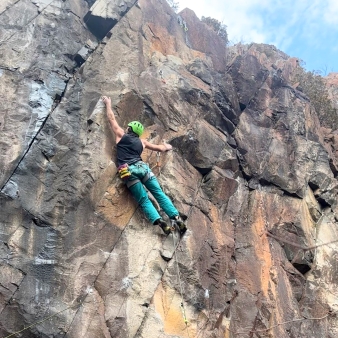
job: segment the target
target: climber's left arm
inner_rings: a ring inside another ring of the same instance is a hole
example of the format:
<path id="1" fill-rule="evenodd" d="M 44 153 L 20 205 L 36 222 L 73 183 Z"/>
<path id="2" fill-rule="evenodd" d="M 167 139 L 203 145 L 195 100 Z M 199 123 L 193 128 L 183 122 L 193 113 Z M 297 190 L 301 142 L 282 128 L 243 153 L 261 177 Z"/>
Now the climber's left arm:
<path id="1" fill-rule="evenodd" d="M 149 149 L 155 151 L 163 152 L 172 150 L 172 146 L 170 144 L 164 143 L 160 145 L 153 144 L 149 142 L 146 140 L 141 140 L 144 148 L 147 149 Z"/>

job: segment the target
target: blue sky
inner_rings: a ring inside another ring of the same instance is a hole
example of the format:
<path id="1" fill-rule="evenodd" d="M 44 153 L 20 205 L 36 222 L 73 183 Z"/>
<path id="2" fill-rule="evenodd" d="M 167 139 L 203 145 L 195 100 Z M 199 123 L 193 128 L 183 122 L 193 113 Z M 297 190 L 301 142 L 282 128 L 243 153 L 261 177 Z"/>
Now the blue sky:
<path id="1" fill-rule="evenodd" d="M 298 57 L 304 61 L 306 70 L 320 70 L 324 76 L 331 72 L 338 72 L 338 0 L 175 0 L 179 5 L 179 11 L 187 7 L 193 10 L 199 18 L 203 16 L 210 16 L 226 24 L 229 38 L 231 44 L 240 42 L 245 43 L 254 42 L 272 44 L 290 56 Z"/>

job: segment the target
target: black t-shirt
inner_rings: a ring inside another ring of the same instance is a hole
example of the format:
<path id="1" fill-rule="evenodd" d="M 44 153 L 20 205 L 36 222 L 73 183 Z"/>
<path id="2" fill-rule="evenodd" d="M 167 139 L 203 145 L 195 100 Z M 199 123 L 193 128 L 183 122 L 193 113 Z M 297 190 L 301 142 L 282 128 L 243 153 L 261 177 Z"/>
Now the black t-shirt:
<path id="1" fill-rule="evenodd" d="M 141 141 L 137 135 L 133 133 L 128 133 L 123 135 L 121 139 L 117 144 L 117 160 L 118 166 L 119 166 L 125 163 L 130 164 L 134 163 L 138 161 L 142 161 L 141 156 L 141 154 L 143 150 L 143 145 Z"/>

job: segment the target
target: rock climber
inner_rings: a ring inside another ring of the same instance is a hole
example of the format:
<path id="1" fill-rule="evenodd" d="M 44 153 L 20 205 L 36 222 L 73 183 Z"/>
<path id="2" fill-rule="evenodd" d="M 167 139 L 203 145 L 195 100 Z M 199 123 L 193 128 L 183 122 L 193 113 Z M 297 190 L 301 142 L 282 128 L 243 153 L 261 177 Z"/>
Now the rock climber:
<path id="1" fill-rule="evenodd" d="M 155 151 L 164 152 L 172 150 L 172 146 L 166 143 L 159 145 L 153 144 L 144 139 L 140 139 L 144 129 L 143 125 L 137 121 L 133 121 L 129 123 L 127 129 L 123 130 L 117 122 L 111 106 L 111 98 L 106 96 L 101 96 L 106 108 L 107 117 L 111 128 L 115 135 L 117 151 L 117 157 L 118 171 L 121 177 L 124 181 L 146 216 L 152 224 L 159 225 L 166 235 L 170 234 L 171 230 L 171 226 L 166 223 L 161 217 L 149 198 L 146 190 L 144 186 L 150 191 L 161 207 L 171 220 L 175 221 L 180 231 L 182 236 L 187 229 L 177 210 L 168 196 L 162 190 L 157 179 L 149 167 L 141 158 L 141 154 L 145 148 Z"/>

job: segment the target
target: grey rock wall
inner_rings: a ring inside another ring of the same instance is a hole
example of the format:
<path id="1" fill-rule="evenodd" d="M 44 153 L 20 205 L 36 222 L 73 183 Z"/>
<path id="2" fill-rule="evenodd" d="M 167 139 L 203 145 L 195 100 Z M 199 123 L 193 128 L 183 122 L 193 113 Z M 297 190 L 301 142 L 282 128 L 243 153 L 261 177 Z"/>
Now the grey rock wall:
<path id="1" fill-rule="evenodd" d="M 255 337 L 335 337 L 337 333 L 336 243 L 321 245 L 336 240 L 337 221 L 335 155 L 308 99 L 288 84 L 294 61 L 283 53 L 269 46 L 255 44 L 226 49 L 221 40 L 189 10 L 182 11 L 179 16 L 189 25 L 187 31 L 180 24 L 180 20 L 164 0 L 141 0 L 137 2 L 93 1 L 10 1 L 0 4 L 1 40 L 0 86 L 2 107 L 0 118 L 0 191 L 0 337 L 6 337 L 27 327 L 20 335 L 24 337 Z M 159 168 L 155 152 L 145 151 L 143 158 L 153 169 L 164 189 L 186 219 L 189 228 L 173 256 L 174 238 L 164 236 L 159 229 L 149 224 L 116 174 L 114 138 L 107 122 L 104 106 L 100 98 L 103 94 L 111 97 L 117 120 L 123 128 L 131 120 L 140 120 L 145 126 L 145 137 L 157 144 L 165 140 L 173 145 L 174 151 L 161 154 Z M 88 21 L 104 23 L 108 17 L 115 22 L 112 26 L 98 25 L 101 37 Z M 109 9 L 109 15 L 105 17 L 103 8 Z"/>

